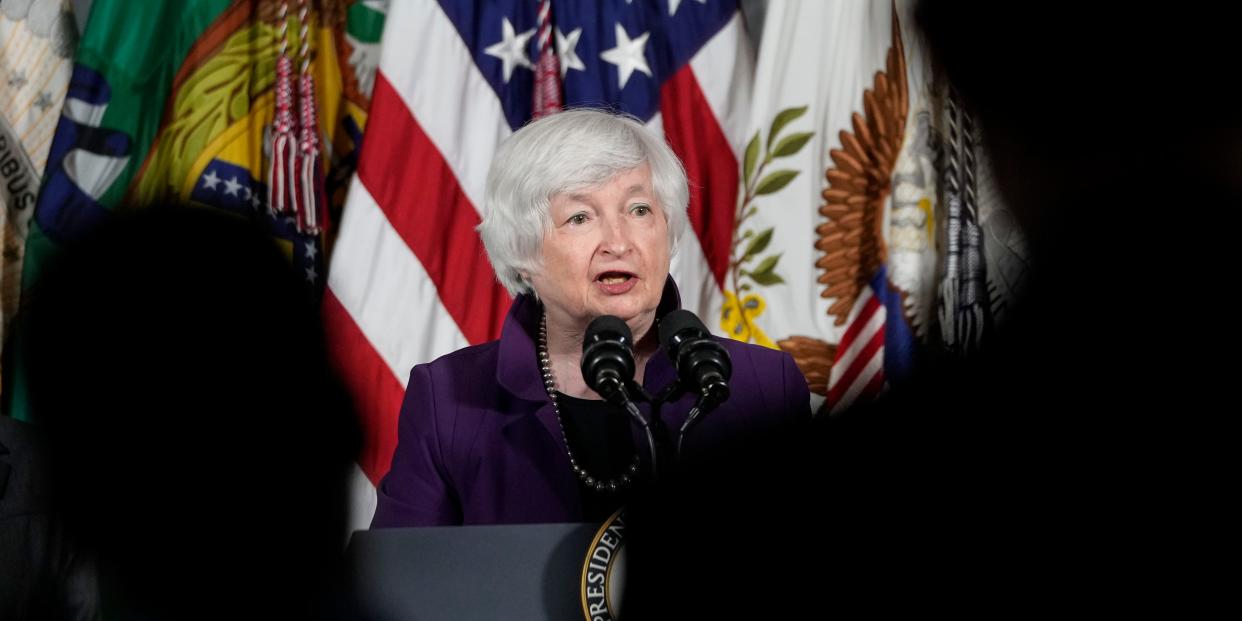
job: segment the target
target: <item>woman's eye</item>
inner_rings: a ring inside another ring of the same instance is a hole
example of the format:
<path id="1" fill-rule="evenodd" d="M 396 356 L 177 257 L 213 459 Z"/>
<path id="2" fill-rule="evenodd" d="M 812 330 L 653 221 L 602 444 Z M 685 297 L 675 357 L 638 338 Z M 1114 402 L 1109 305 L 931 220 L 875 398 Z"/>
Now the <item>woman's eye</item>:
<path id="1" fill-rule="evenodd" d="M 568 221 L 569 223 L 577 225 L 583 224 L 587 221 L 587 217 L 585 213 L 577 213 L 570 217 Z"/>
<path id="2" fill-rule="evenodd" d="M 639 204 L 632 207 L 631 212 L 642 217 L 651 213 L 651 206 L 644 204 Z"/>

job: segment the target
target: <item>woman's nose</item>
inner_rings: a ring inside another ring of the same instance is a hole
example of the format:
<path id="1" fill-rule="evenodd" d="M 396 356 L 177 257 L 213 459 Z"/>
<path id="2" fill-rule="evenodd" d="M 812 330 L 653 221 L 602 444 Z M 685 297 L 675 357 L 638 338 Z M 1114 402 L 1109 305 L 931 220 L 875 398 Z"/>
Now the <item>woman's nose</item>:
<path id="1" fill-rule="evenodd" d="M 601 250 L 606 253 L 618 257 L 624 256 L 631 250 L 633 245 L 628 228 L 623 218 L 619 217 L 604 218 L 602 229 Z"/>

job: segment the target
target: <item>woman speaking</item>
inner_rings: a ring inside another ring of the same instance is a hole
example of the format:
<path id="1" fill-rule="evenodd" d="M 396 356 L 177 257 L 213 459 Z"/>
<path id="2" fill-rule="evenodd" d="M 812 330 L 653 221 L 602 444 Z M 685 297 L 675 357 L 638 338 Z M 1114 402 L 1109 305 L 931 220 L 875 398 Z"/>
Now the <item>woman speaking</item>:
<path id="1" fill-rule="evenodd" d="M 669 147 L 633 118 L 597 110 L 579 109 L 554 114 L 525 126 L 499 146 L 488 173 L 480 234 L 498 279 L 515 297 L 498 340 L 460 350 L 413 368 L 399 418 L 398 443 L 390 470 L 380 484 L 373 527 L 436 525 L 603 521 L 653 474 L 648 438 L 624 407 L 593 392 L 581 370 L 584 335 L 592 321 L 607 314 L 622 319 L 632 334 L 635 382 L 654 394 L 678 378 L 673 362 L 660 351 L 658 328 L 661 318 L 680 307 L 678 290 L 669 276 L 670 259 L 687 224 L 688 185 L 684 169 Z M 804 379 L 787 353 L 713 336 L 732 359 L 731 397 L 701 419 L 684 441 L 683 455 L 744 442 L 745 438 L 809 417 L 809 392 Z M 690 393 L 663 405 L 659 415 L 670 430 L 679 430 L 697 398 Z M 651 416 L 650 405 L 641 403 L 642 415 Z"/>

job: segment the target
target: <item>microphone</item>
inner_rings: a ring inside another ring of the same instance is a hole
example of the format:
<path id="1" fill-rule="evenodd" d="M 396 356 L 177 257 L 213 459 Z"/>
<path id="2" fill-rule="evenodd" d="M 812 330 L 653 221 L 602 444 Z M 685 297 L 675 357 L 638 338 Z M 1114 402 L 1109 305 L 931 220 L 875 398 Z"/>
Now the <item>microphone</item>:
<path id="1" fill-rule="evenodd" d="M 596 318 L 589 324 L 584 336 L 581 363 L 581 371 L 585 381 L 589 387 L 608 401 L 622 404 L 629 399 L 624 390 L 625 384 L 633 379 L 635 371 L 635 363 L 632 350 L 632 334 L 627 324 L 615 316 L 605 315 Z"/>
<path id="2" fill-rule="evenodd" d="M 704 324 L 692 312 L 685 310 L 675 310 L 664 316 L 659 327 L 659 338 L 662 347 L 677 369 L 680 380 L 685 387 L 699 395 L 704 404 L 714 406 L 724 402 L 730 395 L 728 383 L 732 369 L 730 356 L 723 346 L 712 338 Z"/>
<path id="3" fill-rule="evenodd" d="M 658 469 L 656 445 L 650 423 L 643 416 L 626 392 L 626 385 L 632 382 L 635 372 L 632 332 L 624 321 L 615 316 L 603 315 L 593 320 L 588 326 L 584 335 L 581 371 L 587 385 L 606 400 L 622 406 L 645 431 L 650 451 L 653 476 L 658 476 Z"/>
<path id="4" fill-rule="evenodd" d="M 679 309 L 666 314 L 659 325 L 659 338 L 662 348 L 673 363 L 678 373 L 680 383 L 689 390 L 699 395 L 695 405 L 690 411 L 679 431 L 676 451 L 679 458 L 682 452 L 682 445 L 688 429 L 706 412 L 727 400 L 730 394 L 728 382 L 731 376 L 732 367 L 730 356 L 723 346 L 711 337 L 710 333 L 698 317 L 689 311 Z"/>

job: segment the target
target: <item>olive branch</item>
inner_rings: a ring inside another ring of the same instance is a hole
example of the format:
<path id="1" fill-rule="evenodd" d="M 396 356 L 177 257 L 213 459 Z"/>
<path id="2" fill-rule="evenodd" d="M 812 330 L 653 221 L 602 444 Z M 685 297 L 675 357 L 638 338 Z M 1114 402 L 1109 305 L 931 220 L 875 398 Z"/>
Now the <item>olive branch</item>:
<path id="1" fill-rule="evenodd" d="M 799 152 L 813 136 L 815 132 L 796 132 L 780 137 L 781 131 L 791 122 L 806 113 L 807 106 L 784 109 L 772 120 L 766 143 L 761 142 L 761 133 L 757 131 L 746 147 L 743 163 L 742 180 L 743 190 L 736 213 L 731 251 L 730 273 L 736 297 L 741 293 L 752 289 L 752 285 L 769 286 L 786 282 L 776 270 L 782 253 L 776 253 L 758 258 L 770 246 L 775 226 L 758 231 L 743 226 L 760 208 L 754 204 L 756 197 L 777 193 L 801 173 L 794 169 L 778 169 L 766 172 L 774 160 L 791 156 Z M 745 246 L 739 255 L 738 249 L 744 242 Z M 748 322 L 743 312 L 741 321 Z"/>

